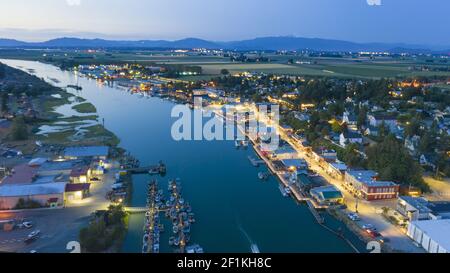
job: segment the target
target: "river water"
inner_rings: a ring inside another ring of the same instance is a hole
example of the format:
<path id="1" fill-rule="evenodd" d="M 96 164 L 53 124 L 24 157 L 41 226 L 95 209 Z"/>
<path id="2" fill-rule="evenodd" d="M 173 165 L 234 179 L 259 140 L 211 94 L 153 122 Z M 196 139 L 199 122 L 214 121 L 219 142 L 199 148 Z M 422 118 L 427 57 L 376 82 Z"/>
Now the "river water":
<path id="1" fill-rule="evenodd" d="M 77 83 L 83 87 L 83 91 L 67 90 L 70 92 L 84 98 L 96 106 L 100 119 L 104 119 L 106 128 L 116 134 L 121 140 L 120 146 L 127 150 L 140 160 L 142 165 L 154 164 L 161 160 L 167 165 L 168 172 L 165 178 L 158 178 L 159 184 L 166 190 L 168 179 L 181 178 L 184 198 L 191 204 L 197 222 L 192 226 L 191 242 L 200 244 L 206 252 L 222 253 L 227 252 L 245 253 L 250 251 L 250 243 L 255 243 L 263 253 L 296 252 L 353 252 L 352 248 L 345 242 L 317 224 L 314 218 L 306 206 L 297 204 L 293 199 L 283 197 L 279 191 L 277 178 L 271 177 L 267 182 L 261 182 L 257 177 L 257 173 L 266 167 L 254 168 L 246 156 L 255 154 L 252 149 L 236 150 L 232 141 L 174 141 L 171 136 L 171 128 L 174 121 L 170 114 L 174 103 L 158 98 L 142 98 L 119 89 L 98 84 L 95 80 L 79 78 L 73 73 L 61 70 L 55 66 L 31 61 L 7 60 L 0 60 L 1 62 L 28 72 L 32 69 L 36 76 L 40 77 L 52 84 L 63 87 Z M 129 229 L 122 251 L 140 253 L 142 248 L 143 224 L 143 215 L 131 215 Z M 132 206 L 144 206 L 146 197 L 145 189 L 150 177 L 146 175 L 134 176 L 134 184 Z M 361 251 L 365 246 L 341 223 L 331 217 L 325 216 L 327 225 L 335 229 L 342 227 L 346 235 Z M 168 246 L 168 238 L 171 231 L 166 224 L 166 232 L 162 234 L 161 252 L 170 252 L 174 251 Z M 56 79 L 61 82 L 56 83 L 48 78 Z"/>

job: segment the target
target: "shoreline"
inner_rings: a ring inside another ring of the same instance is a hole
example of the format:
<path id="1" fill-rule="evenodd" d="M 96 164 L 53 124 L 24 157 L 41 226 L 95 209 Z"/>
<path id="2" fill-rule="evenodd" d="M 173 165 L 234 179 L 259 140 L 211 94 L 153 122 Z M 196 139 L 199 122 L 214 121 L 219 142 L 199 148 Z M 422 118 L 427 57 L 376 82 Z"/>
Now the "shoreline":
<path id="1" fill-rule="evenodd" d="M 97 123 L 99 118 L 98 112 L 95 107 L 87 110 L 85 106 L 78 109 L 74 107 L 88 103 L 93 106 L 93 105 L 77 95 L 68 91 L 69 87 L 61 87 L 57 85 L 59 82 L 52 78 L 39 78 L 39 80 L 46 83 L 54 88 L 52 93 L 38 98 L 39 102 L 34 105 L 41 116 L 40 120 L 32 122 L 29 126 L 31 128 L 29 138 L 18 147 L 32 146 L 36 146 L 35 142 L 39 141 L 46 145 L 51 146 L 66 147 L 71 145 L 106 145 L 110 147 L 111 152 L 114 156 L 111 160 L 120 160 L 126 152 L 125 148 L 120 147 L 121 140 L 111 131 L 99 123 L 94 125 L 87 123 L 86 126 L 87 131 L 81 140 L 73 143 L 68 139 L 67 135 L 81 131 L 77 126 L 93 119 Z M 55 208 L 40 207 L 27 209 L 0 211 L 15 214 L 29 213 L 33 214 L 42 211 L 54 211 Z M 117 250 L 119 253 L 124 241 L 128 229 L 128 223 L 126 223 L 124 235 L 113 243 L 112 249 Z M 63 122 L 65 126 L 62 126 L 55 130 L 45 133 L 41 133 L 42 126 L 57 127 L 58 122 Z M 73 115 L 66 115 L 58 111 L 58 108 L 66 106 L 71 106 L 74 111 Z M 37 76 L 26 68 L 20 68 L 3 63 L 11 69 L 23 72 L 31 76 Z M 29 156 L 38 156 L 41 151 L 31 150 L 24 155 Z M 82 229 L 90 225 L 81 225 L 78 230 L 76 235 L 78 239 Z M 132 185 L 127 188 L 127 196 L 132 194 Z M 10 141 L 5 141 L 5 145 L 18 145 Z M 66 207 L 62 206 L 55 209 L 66 209 Z M 106 200 L 111 205 L 115 203 Z M 101 185 L 101 187 L 106 187 L 109 185 Z M 124 207 L 128 204 L 124 202 Z M 62 68 L 55 66 L 59 69 Z M 95 211 L 89 212 L 94 213 Z"/>
<path id="2" fill-rule="evenodd" d="M 182 100 L 178 98 L 175 99 L 181 103 L 189 103 L 189 101 Z M 60 88 L 63 92 L 73 95 L 73 94 L 67 91 L 67 89 Z M 126 152 L 126 150 L 122 148 L 120 148 L 118 144 L 120 143 L 120 142 L 114 147 L 120 149 L 124 152 Z M 115 135 L 114 133 L 109 131 L 105 128 L 105 130 L 109 132 L 114 135 Z M 162 100 L 166 100 L 163 98 L 155 96 L 155 98 L 161 98 Z M 171 100 L 168 100 L 168 102 L 171 102 Z M 61 104 L 61 105 L 65 105 L 63 104 L 65 103 Z M 255 149 L 254 145 L 253 148 Z M 133 184 L 133 182 L 130 183 Z M 70 70 L 69 71 L 70 73 Z"/>

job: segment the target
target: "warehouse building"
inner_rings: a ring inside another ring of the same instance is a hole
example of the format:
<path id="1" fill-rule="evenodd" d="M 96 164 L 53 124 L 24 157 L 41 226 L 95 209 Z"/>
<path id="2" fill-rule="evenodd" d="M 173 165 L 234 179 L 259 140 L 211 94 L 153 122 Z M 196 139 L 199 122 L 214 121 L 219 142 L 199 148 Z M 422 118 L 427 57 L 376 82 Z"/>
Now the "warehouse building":
<path id="1" fill-rule="evenodd" d="M 14 185 L 7 185 L 0 187 L 0 209 L 7 210 L 14 209 L 22 198 L 23 201 L 31 201 L 39 203 L 42 206 L 52 207 L 63 206 L 64 204 L 64 197 L 66 185 L 67 183 L 60 182 L 58 183 L 54 183 L 36 184 Z"/>
<path id="2" fill-rule="evenodd" d="M 407 235 L 422 247 L 429 253 L 450 253 L 450 219 L 445 219 L 441 220 L 437 220 L 417 221 L 410 222 L 408 228 Z"/>
<path id="3" fill-rule="evenodd" d="M 108 156 L 109 152 L 109 147 L 105 146 L 87 146 L 83 147 L 69 147 L 64 150 L 64 154 L 63 155 L 65 159 L 89 159 L 106 160 Z"/>

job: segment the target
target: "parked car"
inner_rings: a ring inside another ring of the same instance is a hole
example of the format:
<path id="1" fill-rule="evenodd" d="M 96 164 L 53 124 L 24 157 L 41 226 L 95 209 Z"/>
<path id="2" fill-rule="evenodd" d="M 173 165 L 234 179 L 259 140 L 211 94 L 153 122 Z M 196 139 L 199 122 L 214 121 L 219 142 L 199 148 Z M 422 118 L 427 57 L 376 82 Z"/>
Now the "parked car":
<path id="1" fill-rule="evenodd" d="M 28 221 L 24 222 L 21 224 L 26 228 L 28 229 L 33 227 L 33 226 L 32 222 Z"/>
<path id="2" fill-rule="evenodd" d="M 359 221 L 360 219 L 359 215 L 355 213 L 348 213 L 348 215 L 347 215 L 350 220 L 355 221 Z"/>
<path id="3" fill-rule="evenodd" d="M 373 230 L 367 229 L 366 232 L 368 233 L 370 237 L 375 238 L 381 237 L 381 234 L 378 232 Z"/>
<path id="4" fill-rule="evenodd" d="M 371 224 L 365 224 L 361 227 L 366 230 L 371 230 L 376 231 L 377 229 Z"/>
<path id="5" fill-rule="evenodd" d="M 41 233 L 41 231 L 40 230 L 36 230 L 32 232 L 27 236 L 26 240 L 25 238 L 25 243 L 27 243 L 27 244 L 31 243 L 37 239 Z"/>

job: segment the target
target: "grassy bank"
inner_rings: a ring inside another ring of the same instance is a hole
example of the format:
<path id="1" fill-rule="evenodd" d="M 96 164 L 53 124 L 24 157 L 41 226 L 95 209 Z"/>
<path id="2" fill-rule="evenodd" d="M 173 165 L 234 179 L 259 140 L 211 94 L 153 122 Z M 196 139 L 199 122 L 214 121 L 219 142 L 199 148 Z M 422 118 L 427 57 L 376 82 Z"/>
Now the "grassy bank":
<path id="1" fill-rule="evenodd" d="M 84 103 L 73 106 L 72 109 L 73 109 L 80 113 L 85 114 L 96 113 L 97 111 L 96 107 L 93 104 L 89 103 Z"/>
<path id="2" fill-rule="evenodd" d="M 116 206 L 112 205 L 106 211 L 99 211 L 96 213 L 88 226 L 80 230 L 79 238 L 82 249 L 82 252 L 91 253 L 115 253 L 119 252 L 127 231 L 129 215 L 120 204 Z"/>

